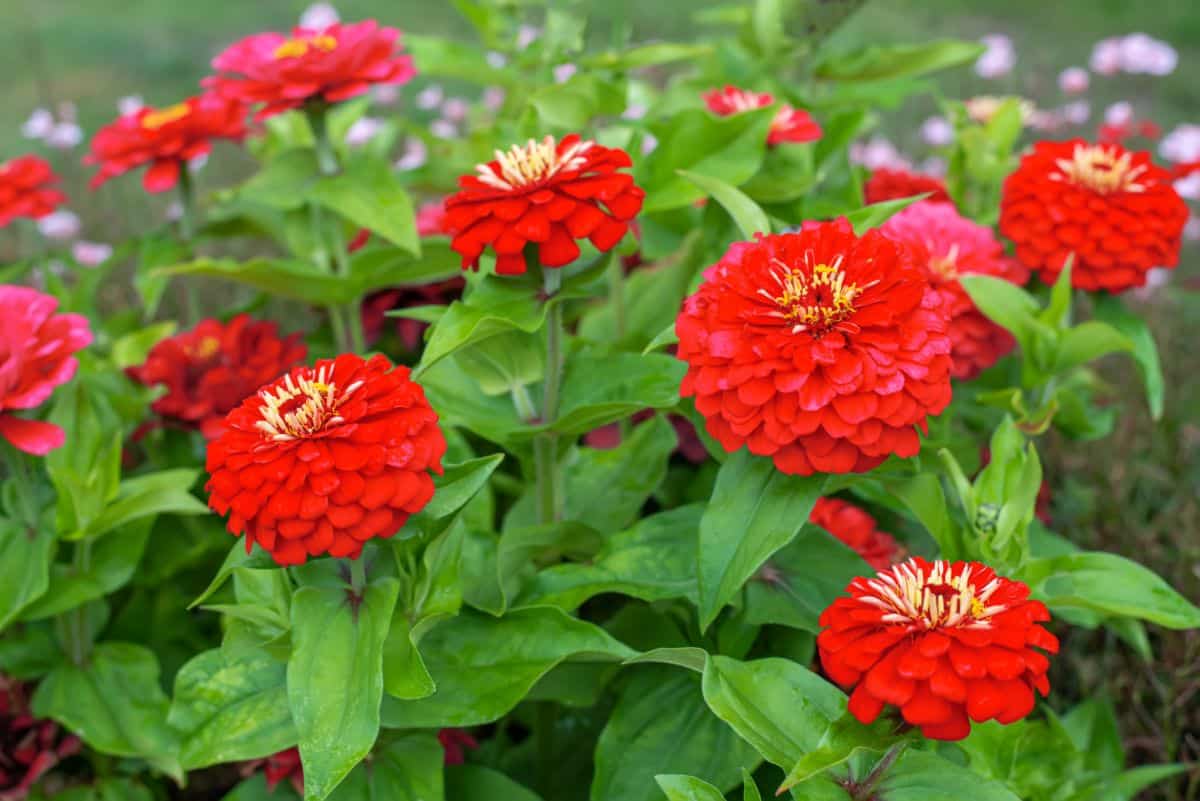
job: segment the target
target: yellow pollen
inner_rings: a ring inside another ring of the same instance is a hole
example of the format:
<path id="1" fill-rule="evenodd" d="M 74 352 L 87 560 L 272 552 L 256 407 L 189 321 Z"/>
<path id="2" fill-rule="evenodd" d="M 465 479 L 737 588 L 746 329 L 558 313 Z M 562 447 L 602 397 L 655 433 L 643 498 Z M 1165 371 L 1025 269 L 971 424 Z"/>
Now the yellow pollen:
<path id="1" fill-rule="evenodd" d="M 514 145 L 506 152 L 495 150 L 495 159 L 500 175 L 488 164 L 476 165 L 478 179 L 483 183 L 494 188 L 506 191 L 527 187 L 544 181 L 563 171 L 578 169 L 586 163 L 586 152 L 594 145 L 592 141 L 581 140 L 560 154 L 554 137 L 548 135 L 540 142 L 530 139 L 524 146 Z"/>
<path id="2" fill-rule="evenodd" d="M 220 350 L 220 341 L 215 337 L 210 336 L 201 339 L 192 350 L 192 355 L 199 359 L 209 359 Z"/>
<path id="3" fill-rule="evenodd" d="M 330 426 L 342 423 L 344 419 L 337 413 L 340 406 L 363 385 L 361 381 L 353 383 L 340 392 L 327 365 L 323 366 L 314 374 L 306 370 L 294 379 L 289 373 L 275 390 L 265 389 L 258 392 L 263 404 L 258 408 L 262 419 L 254 424 L 269 440 L 286 441 L 311 436 Z"/>
<path id="4" fill-rule="evenodd" d="M 957 569 L 950 562 L 939 560 L 931 563 L 926 570 L 911 560 L 880 573 L 865 583 L 871 594 L 861 596 L 860 600 L 883 611 L 882 622 L 910 625 L 915 630 L 929 630 L 939 628 L 990 628 L 991 617 L 1007 609 L 1003 604 L 992 605 L 988 603 L 1000 585 L 1000 579 L 993 579 L 984 586 L 976 586 L 970 579 L 971 569 L 966 564 Z"/>
<path id="5" fill-rule="evenodd" d="M 792 324 L 792 333 L 808 331 L 818 336 L 846 321 L 855 311 L 855 300 L 868 288 L 879 282 L 873 281 L 862 287 L 854 283 L 847 284 L 845 274 L 841 267 L 842 257 L 838 256 L 832 264 L 819 263 L 811 268 L 811 272 L 803 267 L 791 267 L 775 259 L 770 273 L 780 288 L 778 296 L 763 288 L 758 293 L 771 300 L 780 307 L 779 315 Z"/>
<path id="6" fill-rule="evenodd" d="M 272 54 L 275 60 L 304 57 L 313 49 L 325 52 L 330 52 L 336 49 L 338 42 L 333 36 L 326 34 L 321 34 L 316 36 L 291 38 L 279 45 Z"/>
<path id="7" fill-rule="evenodd" d="M 1148 168 L 1144 165 L 1132 167 L 1132 153 L 1127 152 L 1118 157 L 1116 146 L 1078 144 L 1075 148 L 1071 159 L 1057 159 L 1056 164 L 1058 171 L 1050 174 L 1050 179 L 1072 183 L 1102 194 L 1121 192 L 1139 193 L 1145 191 L 1146 185 L 1138 181 Z"/>
<path id="8" fill-rule="evenodd" d="M 970 604 L 970 613 L 972 617 L 977 619 L 983 616 L 986 610 L 986 605 L 977 598 L 972 598 Z"/>
<path id="9" fill-rule="evenodd" d="M 162 109 L 149 112 L 142 117 L 140 124 L 143 129 L 154 130 L 186 117 L 190 114 L 190 106 L 186 103 L 179 103 Z"/>
<path id="10" fill-rule="evenodd" d="M 957 276 L 957 270 L 956 265 L 958 253 L 958 245 L 956 242 L 944 256 L 931 256 L 929 263 L 929 269 L 935 276 L 944 281 L 954 280 Z M 932 245 L 930 242 L 930 251 L 932 251 Z"/>

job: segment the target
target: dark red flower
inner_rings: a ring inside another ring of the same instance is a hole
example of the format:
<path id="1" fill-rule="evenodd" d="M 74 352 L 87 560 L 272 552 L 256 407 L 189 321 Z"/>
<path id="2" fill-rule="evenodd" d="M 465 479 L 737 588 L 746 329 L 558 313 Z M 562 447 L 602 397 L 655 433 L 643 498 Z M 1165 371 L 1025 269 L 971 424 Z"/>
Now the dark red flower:
<path id="1" fill-rule="evenodd" d="M 62 760 L 79 752 L 82 745 L 77 737 L 64 733 L 54 721 L 35 719 L 30 710 L 28 688 L 20 682 L 0 675 L 0 801 L 21 801 L 27 797 L 34 784 Z"/>
<path id="2" fill-rule="evenodd" d="M 54 297 L 24 286 L 0 285 L 0 437 L 21 451 L 42 456 L 64 443 L 65 432 L 55 424 L 12 415 L 11 411 L 33 409 L 46 401 L 56 387 L 70 380 L 79 368 L 74 354 L 92 342 L 92 336 L 87 319 L 79 314 L 55 314 L 59 301 Z"/>
<path id="3" fill-rule="evenodd" d="M 1000 278 L 1021 286 L 1029 279 L 1029 271 L 1016 260 L 1008 257 L 992 229 L 962 217 L 950 203 L 923 201 L 901 210 L 879 228 L 884 234 L 911 248 L 915 259 L 923 266 L 936 291 L 942 296 L 943 306 L 949 317 L 949 334 L 952 344 L 952 376 L 961 379 L 973 378 L 1015 347 L 1015 340 L 1006 330 L 992 322 L 978 310 L 957 279 L 963 274 L 982 274 Z"/>
<path id="4" fill-rule="evenodd" d="M 225 324 L 215 319 L 205 319 L 194 328 L 158 342 L 150 351 L 144 364 L 126 371 L 132 378 L 146 386 L 165 385 L 167 393 L 153 402 L 150 408 L 163 417 L 198 429 L 210 440 L 224 430 L 224 417 L 264 385 L 276 379 L 306 358 L 307 348 L 298 333 L 280 339 L 275 322 L 257 321 L 242 313 Z"/>
<path id="5" fill-rule="evenodd" d="M 84 164 L 99 165 L 100 169 L 90 182 L 91 189 L 97 188 L 111 178 L 145 165 L 150 165 L 143 176 L 143 187 L 149 193 L 159 193 L 173 188 L 189 162 L 210 152 L 214 139 L 240 140 L 245 134 L 246 107 L 240 101 L 207 94 L 161 109 L 146 107 L 120 118 L 99 130 L 92 140 L 90 153 L 84 158 Z"/>
<path id="6" fill-rule="evenodd" d="M 48 215 L 67 200 L 66 196 L 56 188 L 59 179 L 46 160 L 34 155 L 24 155 L 0 164 L 0 227 L 4 227 L 17 218 L 39 219 Z"/>
<path id="7" fill-rule="evenodd" d="M 335 103 L 362 95 L 374 84 L 402 84 L 416 75 L 411 58 L 398 52 L 400 33 L 396 28 L 382 27 L 373 19 L 352 24 L 335 23 L 321 30 L 295 28 L 290 36 L 273 32 L 252 35 L 233 44 L 213 60 L 212 65 L 219 75 L 205 79 L 204 83 L 224 96 L 252 104 L 266 104 L 257 114 L 258 120 L 316 101 Z"/>
<path id="8" fill-rule="evenodd" d="M 461 729 L 453 728 L 444 728 L 438 731 L 437 737 L 444 750 L 444 765 L 459 765 L 465 762 L 465 748 L 473 749 L 478 748 L 478 742 L 469 734 Z"/>
<path id="9" fill-rule="evenodd" d="M 943 181 L 933 176 L 912 172 L 902 169 L 878 168 L 873 171 L 863 187 L 866 203 L 872 204 L 930 193 L 928 200 L 947 202 L 952 202 Z"/>
<path id="10" fill-rule="evenodd" d="M 687 418 L 677 414 L 668 414 L 667 419 L 675 430 L 677 442 L 674 452 L 680 455 L 693 464 L 700 464 L 708 459 L 709 455 L 694 426 Z M 621 435 L 619 423 L 613 423 L 592 430 L 584 435 L 584 442 L 589 447 L 604 450 L 613 449 L 621 444 Z M 631 420 L 634 425 L 654 417 L 655 411 L 650 408 L 638 412 L 632 416 Z"/>
<path id="11" fill-rule="evenodd" d="M 1169 172 L 1153 164 L 1147 151 L 1128 151 L 1117 144 L 1092 145 L 1079 138 L 1063 142 L 1038 142 L 1004 183 L 999 222 L 1000 232 L 1015 243 L 1017 257 L 1047 283 L 1053 283 L 1069 257 L 1074 257 L 1071 275 L 1073 287 L 1116 293 L 1145 284 L 1147 272 L 1156 267 L 1173 267 L 1177 263 L 1183 229 L 1188 217 L 1188 208 L 1174 188 Z"/>
<path id="12" fill-rule="evenodd" d="M 249 776 L 261 770 L 265 777 L 268 791 L 273 793 L 278 784 L 284 781 L 289 782 L 299 796 L 304 797 L 304 775 L 298 748 L 291 747 L 264 759 L 252 760 L 242 764 L 241 771 L 243 776 Z"/>
<path id="13" fill-rule="evenodd" d="M 229 514 L 227 529 L 236 536 L 245 533 L 247 548 L 258 542 L 280 565 L 294 565 L 321 553 L 357 559 L 367 539 L 393 536 L 412 514 L 423 508 L 435 492 L 430 470 L 440 474 L 446 442 L 421 387 L 410 380 L 408 367 L 394 367 L 380 354 L 368 360 L 346 353 L 333 360 L 319 360 L 314 367 L 299 367 L 250 396 L 225 418 L 226 430 L 207 445 L 209 505 L 221 515 Z"/>
<path id="14" fill-rule="evenodd" d="M 430 284 L 381 290 L 364 299 L 362 307 L 362 321 L 367 342 L 374 343 L 383 335 L 387 311 L 430 305 L 446 305 L 461 296 L 465 283 L 461 276 Z M 429 324 L 419 320 L 404 318 L 395 318 L 395 328 L 397 335 L 407 350 L 416 351 Z"/>
<path id="15" fill-rule="evenodd" d="M 1151 120 L 1135 120 L 1131 119 L 1118 123 L 1104 123 L 1099 127 L 1097 137 L 1101 143 L 1123 143 L 1130 138 L 1139 137 L 1153 140 L 1159 138 L 1162 134 L 1162 128 Z"/>
<path id="16" fill-rule="evenodd" d="M 1045 697 L 1049 691 L 1047 652 L 1057 653 L 1059 641 L 1039 624 L 1051 619 L 1045 605 L 1030 598 L 1027 585 L 1000 576 L 981 563 L 933 561 L 915 558 L 880 572 L 873 578 L 855 578 L 846 589 L 851 597 L 840 597 L 821 614 L 817 642 L 821 664 L 831 679 L 851 692 L 848 709 L 861 722 L 871 724 L 887 705 L 897 706 L 906 723 L 919 727 L 926 738 L 957 741 L 969 735 L 971 723 L 994 719 L 1005 725 L 1027 716 L 1035 706 L 1035 690 Z"/>
<path id="17" fill-rule="evenodd" d="M 781 471 L 795 474 L 860 472 L 872 469 L 893 454 L 906 458 L 920 451 L 918 427 L 924 428 L 928 416 L 940 413 L 950 401 L 950 344 L 942 302 L 906 249 L 874 230 L 858 238 L 846 220 L 806 225 L 800 233 L 758 236 L 757 241 L 734 243 L 722 259 L 706 271 L 700 289 L 687 299 L 676 323 L 679 357 L 689 365 L 680 394 L 693 397 L 710 433 L 730 453 L 745 445 L 753 454 L 770 456 Z"/>
<path id="18" fill-rule="evenodd" d="M 878 570 L 885 570 L 895 562 L 902 550 L 891 535 L 877 529 L 875 519 L 864 510 L 846 501 L 835 498 L 819 498 L 810 513 L 809 522 L 820 527 L 853 550 L 872 567 Z"/>
<path id="19" fill-rule="evenodd" d="M 622 239 L 643 204 L 644 192 L 634 184 L 632 176 L 619 170 L 632 166 L 628 154 L 619 149 L 605 147 L 572 134 L 557 143 L 548 135 L 540 143 L 530 139 L 525 146 L 514 145 L 508 152 L 497 151 L 495 160 L 477 166 L 478 174 L 460 177 L 460 191 L 446 199 L 445 227 L 453 236 L 451 247 L 462 256 L 462 268 L 477 269 L 482 252 L 490 246 L 496 254 L 496 274 L 517 275 L 526 272 L 523 251 L 528 244 L 535 244 L 542 267 L 563 267 L 581 254 L 576 240 L 586 238 L 600 251 L 609 251 Z"/>
<path id="20" fill-rule="evenodd" d="M 806 110 L 795 108 L 788 104 L 782 104 L 771 124 L 768 136 L 768 145 L 774 146 L 783 143 L 801 143 L 819 140 L 822 135 L 822 129 Z M 703 98 L 709 110 L 720 116 L 728 116 L 772 105 L 777 101 L 770 93 L 757 93 L 726 85 L 723 89 L 714 89 L 704 94 Z"/>

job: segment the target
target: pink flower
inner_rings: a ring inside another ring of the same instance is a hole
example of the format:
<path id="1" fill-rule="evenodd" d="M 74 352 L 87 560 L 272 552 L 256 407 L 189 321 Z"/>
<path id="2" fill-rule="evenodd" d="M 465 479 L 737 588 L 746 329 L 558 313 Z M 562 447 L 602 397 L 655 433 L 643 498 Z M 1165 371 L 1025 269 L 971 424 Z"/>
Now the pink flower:
<path id="1" fill-rule="evenodd" d="M 1109 38 L 1097 42 L 1093 49 L 1089 62 L 1090 68 L 1095 72 L 1105 75 L 1113 75 L 1122 70 L 1122 51 L 1120 38 Z"/>
<path id="2" fill-rule="evenodd" d="M 1080 94 L 1088 90 L 1090 81 L 1088 72 L 1084 69 L 1080 67 L 1069 67 L 1061 72 L 1058 77 L 1058 83 L 1060 90 L 1068 94 Z"/>
<path id="3" fill-rule="evenodd" d="M 405 142 L 405 148 L 399 159 L 395 162 L 394 167 L 401 171 L 408 171 L 418 169 L 428 161 L 428 150 L 423 140 L 409 136 Z"/>
<path id="4" fill-rule="evenodd" d="M 899 152 L 890 141 L 880 136 L 874 136 L 865 143 L 854 142 L 850 148 L 850 158 L 851 162 L 862 165 L 871 170 L 883 168 L 890 169 L 912 169 L 911 163 L 904 157 Z"/>
<path id="5" fill-rule="evenodd" d="M 1111 105 L 1105 110 L 1104 117 L 1105 123 L 1115 126 L 1123 126 L 1133 121 L 1134 114 L 1132 105 L 1126 101 L 1119 101 Z"/>
<path id="6" fill-rule="evenodd" d="M 946 118 L 939 116 L 933 116 L 925 120 L 921 127 L 921 135 L 926 144 L 935 147 L 946 146 L 953 142 L 955 134 L 953 126 Z"/>
<path id="7" fill-rule="evenodd" d="M 36 108 L 21 128 L 22 134 L 27 139 L 42 140 L 49 136 L 55 125 L 54 117 L 51 111 L 45 108 Z"/>
<path id="8" fill-rule="evenodd" d="M 57 241 L 67 241 L 75 238 L 79 234 L 81 226 L 79 216 L 66 209 L 60 209 L 40 218 L 37 222 L 38 228 L 42 235 L 49 239 Z"/>
<path id="9" fill-rule="evenodd" d="M 420 91 L 416 96 L 415 103 L 418 108 L 424 110 L 431 110 L 440 106 L 444 98 L 444 91 L 440 85 L 433 84 Z"/>
<path id="10" fill-rule="evenodd" d="M 114 250 L 110 244 L 85 241 L 80 241 L 75 243 L 72 249 L 73 258 L 80 264 L 87 267 L 99 266 L 110 259 Z"/>
<path id="11" fill-rule="evenodd" d="M 139 111 L 146 105 L 142 97 L 137 95 L 123 96 L 117 102 L 118 114 L 123 117 L 135 115 Z"/>
<path id="12" fill-rule="evenodd" d="M 1200 241 L 1200 217 L 1193 215 L 1188 220 L 1183 230 L 1183 237 L 1186 241 L 1193 242 Z"/>
<path id="13" fill-rule="evenodd" d="M 518 49 L 524 50 L 541 36 L 541 29 L 533 26 L 525 25 L 521 25 L 518 30 L 517 41 Z"/>
<path id="14" fill-rule="evenodd" d="M 465 755 L 464 748 L 478 749 L 478 742 L 469 734 L 461 729 L 453 728 L 444 728 L 439 731 L 437 737 L 444 750 L 444 765 L 457 765 L 465 763 Z"/>
<path id="15" fill-rule="evenodd" d="M 358 119 L 351 125 L 345 136 L 345 142 L 348 146 L 355 147 L 364 146 L 381 133 L 384 128 L 384 121 L 379 118 L 366 116 Z"/>
<path id="16" fill-rule="evenodd" d="M 1123 38 L 1120 43 L 1121 60 L 1123 69 L 1128 73 L 1164 76 L 1173 72 L 1178 62 L 1178 55 L 1174 48 L 1165 42 L 1155 39 L 1143 33 L 1134 33 Z"/>
<path id="17" fill-rule="evenodd" d="M 1159 152 L 1162 157 L 1172 162 L 1180 163 L 1200 161 L 1200 125 L 1192 124 L 1181 124 L 1165 136 L 1159 146 Z"/>
<path id="18" fill-rule="evenodd" d="M 1078 100 L 1065 104 L 1061 109 L 1064 119 L 1071 124 L 1076 125 L 1081 125 L 1087 122 L 1090 116 L 1090 112 L 1091 108 L 1089 102 L 1085 100 Z"/>
<path id="19" fill-rule="evenodd" d="M 442 114 L 445 118 L 453 122 L 461 122 L 467 117 L 469 110 L 469 105 L 466 100 L 457 97 L 453 97 L 445 100 L 441 107 Z"/>
<path id="20" fill-rule="evenodd" d="M 314 30 L 321 30 L 339 22 L 340 18 L 336 9 L 332 4 L 325 2 L 317 2 L 306 8 L 299 19 L 299 27 Z"/>
<path id="21" fill-rule="evenodd" d="M 564 83 L 577 73 L 578 67 L 572 63 L 564 63 L 558 65 L 553 68 L 553 73 L 556 83 Z"/>
<path id="22" fill-rule="evenodd" d="M 77 314 L 55 314 L 58 304 L 57 298 L 23 286 L 0 285 L 0 436 L 20 450 L 35 455 L 43 455 L 65 443 L 65 432 L 56 425 L 12 415 L 11 411 L 35 408 L 47 400 L 55 387 L 71 379 L 79 366 L 74 353 L 91 343 L 92 337 L 86 318 Z"/>
<path id="23" fill-rule="evenodd" d="M 488 87 L 483 91 L 482 101 L 485 107 L 493 111 L 498 111 L 503 105 L 505 98 L 505 91 L 499 87 Z"/>
<path id="24" fill-rule="evenodd" d="M 1005 76 L 1010 73 L 1016 61 L 1016 56 L 1012 41 L 1008 36 L 1001 34 L 992 34 L 981 37 L 980 42 L 984 44 L 986 49 L 976 62 L 975 70 L 978 75 L 986 79 L 993 79 Z"/>

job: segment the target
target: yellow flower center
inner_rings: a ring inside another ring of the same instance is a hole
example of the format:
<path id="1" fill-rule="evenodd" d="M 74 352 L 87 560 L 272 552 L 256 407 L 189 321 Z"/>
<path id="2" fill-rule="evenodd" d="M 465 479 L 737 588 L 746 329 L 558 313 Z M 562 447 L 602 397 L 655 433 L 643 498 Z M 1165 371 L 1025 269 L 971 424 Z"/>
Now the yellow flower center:
<path id="1" fill-rule="evenodd" d="M 140 124 L 143 129 L 154 130 L 186 117 L 190 114 L 190 106 L 186 103 L 180 103 L 147 113 L 142 118 Z"/>
<path id="2" fill-rule="evenodd" d="M 483 183 L 494 188 L 506 191 L 527 187 L 544 181 L 561 172 L 581 168 L 586 162 L 586 153 L 593 145 L 592 141 L 580 140 L 560 154 L 554 137 L 548 135 L 540 142 L 530 139 L 524 146 L 514 145 L 506 152 L 495 150 L 495 158 L 500 174 L 496 174 L 490 164 L 477 164 L 478 179 Z"/>
<path id="3" fill-rule="evenodd" d="M 305 37 L 297 37 L 286 40 L 275 49 L 272 55 L 275 60 L 304 57 L 313 49 L 325 52 L 330 52 L 336 49 L 338 42 L 334 37 L 328 34 L 320 34 L 315 36 Z"/>
<path id="4" fill-rule="evenodd" d="M 863 602 L 884 610 L 883 622 L 908 624 L 924 630 L 939 628 L 990 628 L 990 618 L 1007 608 L 1003 604 L 989 605 L 989 601 L 1001 583 L 996 577 L 983 587 L 977 587 L 970 581 L 970 567 L 964 564 L 956 574 L 952 563 L 938 559 L 926 570 L 911 561 L 896 566 L 867 581 L 867 585 L 875 594 L 861 597 Z"/>
<path id="5" fill-rule="evenodd" d="M 323 366 L 314 375 L 307 369 L 294 380 L 290 373 L 272 392 L 271 388 L 260 390 L 259 396 L 263 403 L 259 408 L 262 419 L 256 422 L 256 427 L 271 440 L 286 441 L 310 436 L 330 426 L 345 422 L 336 410 L 364 383 L 358 380 L 340 392 L 327 366 Z"/>
<path id="6" fill-rule="evenodd" d="M 201 339 L 191 350 L 191 355 L 198 359 L 207 360 L 217 353 L 220 349 L 220 341 L 215 337 L 208 336 Z"/>
<path id="7" fill-rule="evenodd" d="M 949 251 L 942 256 L 931 255 L 928 265 L 931 272 L 939 279 L 943 281 L 950 281 L 957 278 L 957 270 L 956 265 L 958 253 L 958 243 L 952 245 Z"/>
<path id="8" fill-rule="evenodd" d="M 771 274 L 778 285 L 778 295 L 766 289 L 758 289 L 759 294 L 773 301 L 779 308 L 778 316 L 792 324 L 792 333 L 809 332 L 818 336 L 839 325 L 850 325 L 845 322 L 856 309 L 854 301 L 868 288 L 879 282 L 873 281 L 862 287 L 853 283 L 847 284 L 845 274 L 841 267 L 843 257 L 839 256 L 832 264 L 819 263 L 809 270 L 805 267 L 791 267 L 778 260 L 774 261 Z"/>
<path id="9" fill-rule="evenodd" d="M 1114 146 L 1079 144 L 1075 148 L 1071 159 L 1057 159 L 1058 172 L 1050 174 L 1051 179 L 1072 183 L 1102 194 L 1121 192 L 1137 193 L 1145 191 L 1146 185 L 1138 181 L 1147 169 L 1146 165 L 1132 166 L 1132 153 L 1126 152 L 1118 156 L 1118 149 Z"/>

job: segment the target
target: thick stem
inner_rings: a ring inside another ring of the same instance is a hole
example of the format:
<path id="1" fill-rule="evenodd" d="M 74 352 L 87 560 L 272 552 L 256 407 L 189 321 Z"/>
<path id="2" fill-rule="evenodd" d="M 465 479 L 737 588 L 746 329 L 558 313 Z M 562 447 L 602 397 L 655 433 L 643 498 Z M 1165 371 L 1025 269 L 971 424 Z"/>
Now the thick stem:
<path id="1" fill-rule="evenodd" d="M 561 284 L 561 273 L 556 269 L 543 269 L 544 289 L 548 306 L 546 318 L 546 363 L 543 384 L 543 401 L 541 424 L 548 425 L 554 423 L 557 417 L 563 365 L 562 345 L 564 336 L 561 303 L 551 303 Z M 535 473 L 538 502 L 538 523 L 552 523 L 562 519 L 565 511 L 565 500 L 563 496 L 561 469 L 557 456 L 557 435 L 551 432 L 539 434 L 534 443 Z"/>
<path id="2" fill-rule="evenodd" d="M 901 741 L 891 747 L 874 767 L 864 781 L 855 785 L 851 796 L 853 801 L 871 801 L 878 786 L 885 777 L 888 771 L 895 762 L 908 747 L 908 741 Z"/>
<path id="3" fill-rule="evenodd" d="M 60 621 L 61 626 L 65 633 L 66 647 L 71 661 L 77 666 L 83 666 L 90 655 L 92 643 L 92 637 L 86 611 L 88 606 L 84 604 L 76 607 L 64 614 Z M 90 569 L 92 541 L 84 539 L 76 543 L 74 552 L 72 570 L 77 577 L 86 574 Z"/>
<path id="4" fill-rule="evenodd" d="M 327 108 L 323 103 L 306 107 L 306 113 L 314 139 L 314 145 L 320 170 L 325 175 L 335 175 L 339 170 L 338 160 L 329 138 L 327 126 Z"/>

